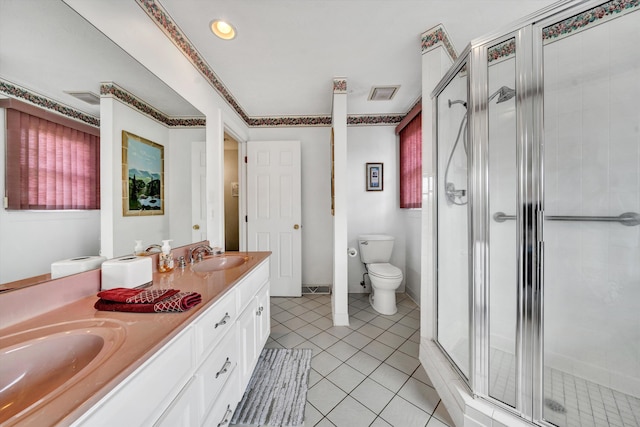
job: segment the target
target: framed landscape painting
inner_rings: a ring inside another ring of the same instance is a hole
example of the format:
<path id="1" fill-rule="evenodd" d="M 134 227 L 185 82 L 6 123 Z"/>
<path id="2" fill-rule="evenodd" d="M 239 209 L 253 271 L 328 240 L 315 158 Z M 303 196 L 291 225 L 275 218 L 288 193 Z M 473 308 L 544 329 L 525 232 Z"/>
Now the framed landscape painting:
<path id="1" fill-rule="evenodd" d="M 164 215 L 164 147 L 158 144 L 123 130 L 122 133 L 123 193 L 123 216 L 158 215 Z"/>

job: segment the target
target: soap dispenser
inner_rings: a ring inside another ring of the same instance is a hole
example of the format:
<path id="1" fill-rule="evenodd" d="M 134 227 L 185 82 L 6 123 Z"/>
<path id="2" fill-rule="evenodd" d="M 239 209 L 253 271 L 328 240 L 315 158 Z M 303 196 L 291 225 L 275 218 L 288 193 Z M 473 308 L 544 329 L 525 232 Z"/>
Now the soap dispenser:
<path id="1" fill-rule="evenodd" d="M 144 249 L 142 244 L 142 240 L 135 240 L 135 244 L 133 256 L 138 256 L 143 255 Z"/>
<path id="2" fill-rule="evenodd" d="M 173 270 L 174 266 L 174 261 L 173 256 L 169 242 L 173 240 L 163 240 L 162 251 L 159 257 L 158 272 L 169 272 Z"/>

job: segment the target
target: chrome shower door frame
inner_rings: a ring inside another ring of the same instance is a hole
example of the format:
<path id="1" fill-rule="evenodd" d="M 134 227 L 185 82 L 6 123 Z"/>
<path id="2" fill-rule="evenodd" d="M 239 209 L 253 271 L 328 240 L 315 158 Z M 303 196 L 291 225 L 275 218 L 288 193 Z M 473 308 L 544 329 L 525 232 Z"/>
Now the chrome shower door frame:
<path id="1" fill-rule="evenodd" d="M 439 123 L 438 119 L 440 113 L 438 102 L 438 97 L 444 90 L 463 69 L 468 66 L 469 60 L 469 54 L 471 47 L 467 46 L 465 50 L 460 54 L 455 62 L 445 75 L 431 94 L 433 106 L 433 124 L 434 140 L 438 142 L 439 128 Z M 471 379 L 467 377 L 453 359 L 446 348 L 439 342 L 438 337 L 439 326 L 438 305 L 438 287 L 436 286 L 434 296 L 436 303 L 436 312 L 433 330 L 434 341 L 437 346 L 461 379 L 463 384 L 467 387 L 469 392 L 473 393 L 473 389 L 471 385 Z M 437 267 L 439 254 L 438 247 L 438 240 L 440 232 L 438 228 L 439 218 L 438 208 L 439 192 L 439 186 L 437 185 L 440 169 L 436 159 L 435 166 L 436 186 L 435 184 L 434 189 L 436 204 L 435 202 L 434 253 L 434 265 Z M 435 145 L 435 154 L 437 160 L 439 157 L 440 150 L 439 143 Z M 467 157 L 467 169 L 469 172 L 471 165 L 470 156 Z M 435 282 L 438 283 L 439 277 L 438 268 L 436 268 L 435 275 Z M 472 299 L 472 288 L 469 286 L 469 298 Z M 467 99 L 469 99 L 469 87 L 467 84 Z M 469 265 L 471 265 L 471 256 L 469 256 Z M 470 188 L 468 179 L 467 188 Z M 469 125 L 469 121 L 467 121 L 467 130 Z M 468 345 L 471 346 L 471 339 Z M 470 269 L 469 276 L 472 274 Z M 468 371 L 471 372 L 471 366 Z"/>

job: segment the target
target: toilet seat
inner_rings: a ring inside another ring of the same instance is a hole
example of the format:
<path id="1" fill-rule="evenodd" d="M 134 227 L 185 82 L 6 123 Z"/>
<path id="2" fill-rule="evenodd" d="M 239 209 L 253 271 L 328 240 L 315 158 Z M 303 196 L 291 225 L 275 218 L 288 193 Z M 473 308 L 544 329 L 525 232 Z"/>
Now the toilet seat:
<path id="1" fill-rule="evenodd" d="M 402 278 L 402 271 L 398 268 L 389 263 L 375 263 L 371 264 L 368 264 L 367 267 L 369 275 L 386 279 L 395 279 Z"/>

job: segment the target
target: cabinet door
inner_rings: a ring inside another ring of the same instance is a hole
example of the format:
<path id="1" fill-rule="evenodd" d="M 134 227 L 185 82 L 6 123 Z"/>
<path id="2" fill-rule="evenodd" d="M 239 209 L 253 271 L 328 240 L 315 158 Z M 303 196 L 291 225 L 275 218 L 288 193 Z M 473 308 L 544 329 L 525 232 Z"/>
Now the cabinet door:
<path id="1" fill-rule="evenodd" d="M 257 307 L 254 299 L 238 318 L 239 359 L 239 371 L 240 389 L 243 393 L 252 373 L 254 362 L 258 356 L 256 328 Z"/>
<path id="2" fill-rule="evenodd" d="M 259 292 L 257 296 L 257 313 L 260 313 L 257 317 L 257 330 L 256 337 L 257 353 L 259 354 L 264 346 L 270 334 L 270 300 L 269 283 L 267 283 Z"/>

